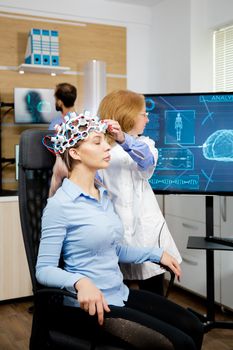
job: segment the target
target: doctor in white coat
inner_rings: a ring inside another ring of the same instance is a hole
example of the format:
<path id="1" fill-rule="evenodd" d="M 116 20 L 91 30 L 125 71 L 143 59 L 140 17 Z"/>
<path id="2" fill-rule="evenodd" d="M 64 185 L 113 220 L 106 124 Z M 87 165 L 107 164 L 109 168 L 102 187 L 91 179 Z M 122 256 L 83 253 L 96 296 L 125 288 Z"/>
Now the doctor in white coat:
<path id="1" fill-rule="evenodd" d="M 148 181 L 153 174 L 158 158 L 158 152 L 155 146 L 154 141 L 147 137 L 141 136 L 148 121 L 145 104 L 145 100 L 143 95 L 127 90 L 116 90 L 104 97 L 100 104 L 98 114 L 101 119 L 107 121 L 109 130 L 111 137 L 110 143 L 112 144 L 110 166 L 106 169 L 102 170 L 99 174 L 104 184 L 108 189 L 111 194 L 114 207 L 123 222 L 124 230 L 124 239 L 126 244 L 141 247 L 153 246 L 154 247 L 162 247 L 175 257 L 180 264 L 181 257 L 164 218 L 152 189 Z M 165 270 L 157 265 L 150 262 L 136 265 L 132 264 L 122 264 L 121 267 L 126 283 L 131 287 L 144 289 L 161 294 L 163 294 L 163 278 Z"/>

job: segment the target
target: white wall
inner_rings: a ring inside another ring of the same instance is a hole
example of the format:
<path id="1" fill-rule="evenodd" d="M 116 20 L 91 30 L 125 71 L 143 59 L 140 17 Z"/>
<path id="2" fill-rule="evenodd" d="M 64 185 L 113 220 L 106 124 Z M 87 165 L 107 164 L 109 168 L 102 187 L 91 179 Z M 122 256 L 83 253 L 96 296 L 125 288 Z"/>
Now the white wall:
<path id="1" fill-rule="evenodd" d="M 213 91 L 213 29 L 209 28 L 207 19 L 209 14 L 208 5 L 209 7 L 208 0 L 191 0 L 191 11 L 190 28 L 191 34 L 190 38 L 191 40 L 190 50 L 191 48 L 190 57 L 190 91 L 195 92 L 204 92 Z"/>
<path id="2" fill-rule="evenodd" d="M 223 26 L 232 25 L 233 23 L 233 1 L 231 0 L 205 0 L 207 4 L 206 5 L 206 17 L 207 27 L 216 29 Z"/>
<path id="3" fill-rule="evenodd" d="M 213 31 L 226 25 L 233 25 L 233 1 L 229 0 L 192 0 L 192 4 L 191 11 L 192 15 L 191 20 L 191 60 L 190 64 L 191 68 L 191 91 L 213 91 Z"/>
<path id="4" fill-rule="evenodd" d="M 233 0 L 165 0 L 153 8 L 152 19 L 152 46 L 151 61 L 150 65 L 151 69 L 151 76 L 149 88 L 152 92 L 196 92 L 213 91 L 213 31 L 225 25 L 233 24 Z"/>
<path id="5" fill-rule="evenodd" d="M 111 24 L 112 25 L 123 26 L 127 28 L 127 74 L 128 88 L 136 91 L 143 92 L 147 90 L 149 79 L 148 55 L 151 18 L 151 14 L 149 8 L 145 6 L 135 6 L 126 4 L 110 2 L 103 0 L 41 0 L 37 1 L 25 0 L 0 0 L 0 11 L 39 16 L 44 17 L 48 17 L 93 23 Z"/>
<path id="6" fill-rule="evenodd" d="M 189 91 L 190 87 L 190 0 L 165 0 L 156 6 L 154 6 L 152 16 L 152 40 L 151 44 L 152 50 L 150 65 L 151 78 L 149 87 L 151 92 L 182 92 Z"/>

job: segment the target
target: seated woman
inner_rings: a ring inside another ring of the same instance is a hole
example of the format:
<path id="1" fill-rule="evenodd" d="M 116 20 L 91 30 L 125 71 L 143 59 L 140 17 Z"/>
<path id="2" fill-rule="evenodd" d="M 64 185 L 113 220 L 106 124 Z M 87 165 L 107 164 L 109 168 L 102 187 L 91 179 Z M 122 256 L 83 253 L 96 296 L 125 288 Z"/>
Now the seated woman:
<path id="1" fill-rule="evenodd" d="M 37 282 L 47 286 L 65 288 L 78 294 L 75 312 L 81 314 L 81 327 L 96 335 L 99 342 L 104 342 L 107 338 L 113 345 L 118 344 L 118 340 L 124 344 L 126 349 L 156 349 L 197 350 L 201 349 L 203 334 L 202 325 L 195 315 L 161 296 L 146 291 L 129 289 L 123 282 L 123 277 L 118 263 L 140 263 L 149 261 L 168 266 L 179 279 L 181 271 L 178 261 L 161 248 L 153 248 L 149 247 L 139 248 L 122 245 L 123 227 L 121 221 L 114 211 L 107 190 L 95 181 L 96 170 L 108 168 L 110 158 L 110 147 L 105 138 L 106 124 L 98 121 L 98 118 L 85 115 L 77 115 L 73 113 L 65 117 L 65 122 L 58 127 L 56 136 L 51 138 L 52 147 L 57 156 L 66 165 L 68 177 L 64 179 L 54 196 L 49 199 L 42 218 L 42 233 L 36 269 Z M 59 268 L 59 258 L 62 253 L 64 261 L 64 269 Z M 76 325 L 70 323 L 70 327 L 78 327 Z M 66 322 L 70 322 L 67 314 Z"/>

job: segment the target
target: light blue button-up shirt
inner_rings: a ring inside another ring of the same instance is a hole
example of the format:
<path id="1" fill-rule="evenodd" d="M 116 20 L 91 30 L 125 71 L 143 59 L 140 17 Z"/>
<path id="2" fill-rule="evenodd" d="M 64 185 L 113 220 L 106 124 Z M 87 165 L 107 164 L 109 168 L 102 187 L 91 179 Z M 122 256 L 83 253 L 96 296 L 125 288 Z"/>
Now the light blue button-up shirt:
<path id="1" fill-rule="evenodd" d="M 84 277 L 90 278 L 95 285 L 103 292 L 108 304 L 119 306 L 123 306 L 128 297 L 128 289 L 123 282 L 123 277 L 119 267 L 118 262 L 130 263 L 141 263 L 145 261 L 150 261 L 159 262 L 163 251 L 161 248 L 137 248 L 121 245 L 123 231 L 123 227 L 119 218 L 114 210 L 105 188 L 99 186 L 100 196 L 99 201 L 85 193 L 82 189 L 68 179 L 64 179 L 63 183 L 54 196 L 49 199 L 43 214 L 42 223 L 42 233 L 36 269 L 36 276 L 40 284 L 52 287 L 65 288 L 75 292 L 74 285 L 78 280 Z M 64 264 L 64 270 L 58 267 L 61 252 L 63 254 Z"/>

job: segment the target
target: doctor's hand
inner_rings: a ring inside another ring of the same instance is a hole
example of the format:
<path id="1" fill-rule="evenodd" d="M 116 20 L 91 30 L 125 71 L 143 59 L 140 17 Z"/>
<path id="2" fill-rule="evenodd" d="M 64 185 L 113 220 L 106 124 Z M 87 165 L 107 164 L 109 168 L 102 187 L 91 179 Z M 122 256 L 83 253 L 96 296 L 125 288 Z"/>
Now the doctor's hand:
<path id="1" fill-rule="evenodd" d="M 175 274 L 177 278 L 180 282 L 181 270 L 180 266 L 178 262 L 175 258 L 165 251 L 164 251 L 161 258 L 160 263 L 165 266 L 166 266 L 175 273 Z"/>
<path id="2" fill-rule="evenodd" d="M 104 122 L 107 123 L 108 126 L 107 131 L 112 135 L 116 142 L 123 143 L 125 139 L 125 137 L 120 125 L 117 121 L 110 119 L 105 119 Z"/>
<path id="3" fill-rule="evenodd" d="M 110 310 L 103 294 L 93 283 L 89 278 L 85 277 L 84 277 L 75 283 L 75 287 L 78 293 L 77 296 L 80 306 L 84 311 L 88 312 L 90 316 L 97 314 L 99 324 L 103 326 L 104 318 L 104 312 L 110 312 Z"/>

